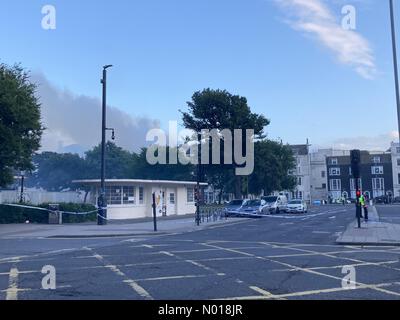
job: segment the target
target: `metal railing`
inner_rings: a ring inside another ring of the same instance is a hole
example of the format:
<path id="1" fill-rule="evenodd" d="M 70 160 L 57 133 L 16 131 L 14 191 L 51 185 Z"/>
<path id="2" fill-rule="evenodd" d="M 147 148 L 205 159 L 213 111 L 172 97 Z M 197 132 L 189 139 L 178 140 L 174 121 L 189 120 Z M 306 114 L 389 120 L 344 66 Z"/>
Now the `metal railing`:
<path id="1" fill-rule="evenodd" d="M 224 207 L 220 206 L 200 206 L 200 222 L 202 223 L 215 222 L 221 220 L 226 220 L 227 218 L 226 212 L 224 211 Z"/>

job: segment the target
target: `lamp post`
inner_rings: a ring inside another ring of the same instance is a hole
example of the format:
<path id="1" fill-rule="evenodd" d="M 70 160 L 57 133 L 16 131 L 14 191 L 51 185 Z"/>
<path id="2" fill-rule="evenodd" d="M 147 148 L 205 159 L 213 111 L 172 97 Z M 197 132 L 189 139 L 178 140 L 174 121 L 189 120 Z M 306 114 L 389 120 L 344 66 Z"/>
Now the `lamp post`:
<path id="1" fill-rule="evenodd" d="M 400 140 L 400 93 L 398 71 L 397 54 L 396 43 L 395 24 L 394 17 L 394 13 L 393 0 L 390 0 L 390 11 L 391 27 L 392 43 L 393 57 L 394 69 L 396 96 L 397 112 L 398 120 L 399 138 Z"/>
<path id="2" fill-rule="evenodd" d="M 101 155 L 101 179 L 100 194 L 98 200 L 98 225 L 107 225 L 107 202 L 105 198 L 105 149 L 106 129 L 107 131 L 106 124 L 106 89 L 107 69 L 113 66 L 111 65 L 107 65 L 103 67 L 103 78 L 101 79 L 102 87 L 102 132 Z"/>
<path id="3" fill-rule="evenodd" d="M 19 203 L 20 201 L 21 205 L 24 201 L 23 192 L 24 194 L 24 183 L 25 171 L 23 170 L 20 171 L 21 177 L 21 190 Z"/>

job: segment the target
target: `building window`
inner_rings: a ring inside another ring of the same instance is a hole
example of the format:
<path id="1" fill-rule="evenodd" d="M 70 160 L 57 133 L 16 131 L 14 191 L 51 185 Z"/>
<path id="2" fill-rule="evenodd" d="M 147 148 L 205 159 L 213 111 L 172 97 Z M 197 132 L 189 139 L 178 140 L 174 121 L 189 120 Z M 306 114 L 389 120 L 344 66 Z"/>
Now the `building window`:
<path id="1" fill-rule="evenodd" d="M 194 198 L 194 188 L 192 187 L 188 187 L 187 190 L 187 202 L 189 203 L 193 203 L 195 199 Z"/>
<path id="2" fill-rule="evenodd" d="M 372 162 L 375 163 L 380 163 L 381 161 L 381 157 L 377 156 L 375 156 L 372 158 Z"/>
<path id="3" fill-rule="evenodd" d="M 301 186 L 302 184 L 302 178 L 300 177 L 298 177 L 298 185 Z"/>
<path id="4" fill-rule="evenodd" d="M 371 169 L 372 174 L 383 174 L 384 172 L 383 166 L 372 166 Z"/>
<path id="5" fill-rule="evenodd" d="M 339 179 L 331 179 L 330 182 L 330 190 L 333 191 L 341 191 L 341 180 Z"/>
<path id="6" fill-rule="evenodd" d="M 175 193 L 170 193 L 169 196 L 169 203 L 171 204 L 175 204 Z"/>
<path id="7" fill-rule="evenodd" d="M 124 186 L 123 189 L 123 204 L 135 204 L 135 187 L 131 186 Z"/>
<path id="8" fill-rule="evenodd" d="M 384 190 L 384 178 L 374 178 L 372 179 L 373 189 L 376 190 Z"/>
<path id="9" fill-rule="evenodd" d="M 324 178 L 325 178 L 326 174 L 326 172 L 325 171 L 321 171 L 321 177 Z"/>
<path id="10" fill-rule="evenodd" d="M 322 189 L 326 189 L 326 185 L 327 187 L 326 183 L 323 183 L 322 185 Z"/>
<path id="11" fill-rule="evenodd" d="M 336 176 L 340 175 L 340 168 L 330 168 L 329 170 L 329 174 L 332 176 Z"/>
<path id="12" fill-rule="evenodd" d="M 332 160 L 331 158 L 331 164 L 333 165 L 337 165 L 338 163 L 338 159 L 337 158 L 333 158 Z"/>
<path id="13" fill-rule="evenodd" d="M 349 167 L 349 176 L 352 176 L 352 169 L 353 168 Z"/>
<path id="14" fill-rule="evenodd" d="M 139 187 L 139 204 L 144 204 L 144 189 L 143 187 Z"/>
<path id="15" fill-rule="evenodd" d="M 400 172 L 398 175 L 398 184 L 400 184 Z"/>
<path id="16" fill-rule="evenodd" d="M 355 179 L 353 178 L 351 178 L 350 181 L 350 190 L 352 191 L 356 191 Z M 360 177 L 358 180 L 358 186 L 361 191 L 362 189 L 362 181 Z"/>
<path id="17" fill-rule="evenodd" d="M 400 154 L 400 147 L 396 147 L 396 153 Z"/>
<path id="18" fill-rule="evenodd" d="M 106 198 L 108 204 L 113 205 L 121 205 L 122 203 L 122 187 L 118 186 L 106 186 L 105 190 L 105 194 Z"/>
<path id="19" fill-rule="evenodd" d="M 400 166 L 400 158 L 397 158 L 397 166 Z"/>
<path id="20" fill-rule="evenodd" d="M 302 191 L 298 191 L 298 199 L 303 199 L 303 192 Z"/>

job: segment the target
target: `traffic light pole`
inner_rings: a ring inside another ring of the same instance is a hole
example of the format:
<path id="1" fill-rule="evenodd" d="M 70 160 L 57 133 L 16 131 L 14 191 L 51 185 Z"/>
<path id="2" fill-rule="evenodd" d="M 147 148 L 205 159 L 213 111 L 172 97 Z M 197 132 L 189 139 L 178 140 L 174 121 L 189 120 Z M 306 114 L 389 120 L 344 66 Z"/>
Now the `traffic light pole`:
<path id="1" fill-rule="evenodd" d="M 197 180 L 195 196 L 196 198 L 196 223 L 198 227 L 200 224 L 200 177 L 201 171 L 200 173 L 201 153 L 201 135 L 199 132 L 197 136 L 198 143 L 197 158 L 198 158 L 197 165 Z"/>

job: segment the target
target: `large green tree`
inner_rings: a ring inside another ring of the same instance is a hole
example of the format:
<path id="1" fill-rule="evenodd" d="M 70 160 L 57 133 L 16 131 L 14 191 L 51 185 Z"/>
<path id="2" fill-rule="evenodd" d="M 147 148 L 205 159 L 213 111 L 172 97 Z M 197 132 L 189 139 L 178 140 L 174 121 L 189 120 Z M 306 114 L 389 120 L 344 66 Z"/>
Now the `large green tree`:
<path id="1" fill-rule="evenodd" d="M 278 142 L 270 140 L 263 140 L 255 142 L 255 165 L 254 172 L 249 177 L 248 187 L 251 194 L 259 194 L 262 192 L 266 195 L 277 190 L 292 190 L 296 184 L 296 179 L 288 173 L 295 167 L 296 162 L 290 147 Z"/>
<path id="2" fill-rule="evenodd" d="M 52 191 L 59 191 L 64 189 L 77 187 L 71 182 L 74 180 L 85 178 L 87 177 L 88 167 L 84 159 L 77 154 L 67 153 L 63 154 L 52 152 L 45 152 L 34 155 L 33 162 L 36 168 L 33 172 L 31 176 L 28 177 L 27 182 L 29 186 L 41 188 Z"/>
<path id="3" fill-rule="evenodd" d="M 153 165 L 149 164 L 146 158 L 147 149 L 143 148 L 138 154 L 134 154 L 134 160 L 132 168 L 131 173 L 134 178 L 140 179 L 163 180 L 169 180 L 194 181 L 194 174 L 195 170 L 194 166 L 189 164 L 185 165 L 179 163 L 175 164 L 157 164 Z M 169 163 L 168 156 L 169 158 L 169 146 L 165 150 L 167 157 L 167 163 Z M 171 151 L 177 152 L 175 147 Z"/>
<path id="4" fill-rule="evenodd" d="M 187 102 L 188 112 L 182 112 L 181 110 L 183 122 L 186 128 L 199 132 L 204 129 L 212 130 L 214 129 L 221 130 L 228 129 L 232 132 L 236 129 L 242 129 L 245 136 L 245 129 L 254 129 L 255 139 L 260 139 L 264 137 L 264 129 L 270 122 L 266 117 L 252 112 L 247 102 L 247 99 L 238 95 L 234 95 L 225 90 L 214 90 L 209 88 L 194 93 L 191 101 Z M 242 194 L 242 187 L 241 185 L 242 177 L 236 176 L 234 180 L 235 197 L 240 198 Z M 222 174 L 229 177 L 229 172 L 233 172 L 232 167 L 235 168 L 237 166 L 233 160 L 233 166 L 220 166 L 220 170 L 226 171 Z M 206 176 L 208 170 L 216 170 L 211 166 L 205 166 Z M 244 150 L 246 140 L 243 135 L 242 140 L 242 150 Z M 233 151 L 235 146 L 233 143 Z M 207 176 L 212 176 L 212 173 Z"/>
<path id="5" fill-rule="evenodd" d="M 32 155 L 40 148 L 40 141 L 43 130 L 41 123 L 40 112 L 40 104 L 35 94 L 36 85 L 30 81 L 29 73 L 18 65 L 11 67 L 4 64 L 0 64 L 0 186 L 5 186 L 13 181 L 13 170 L 29 170 L 33 168 L 32 161 Z"/>

